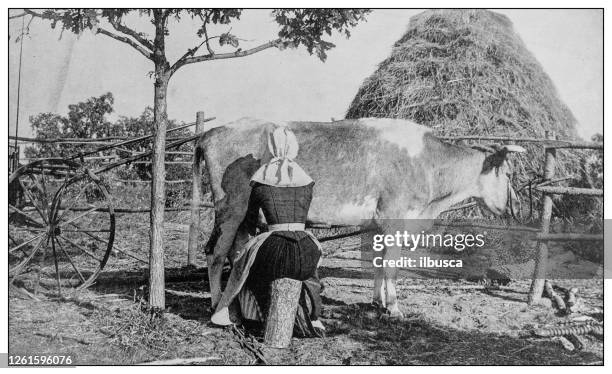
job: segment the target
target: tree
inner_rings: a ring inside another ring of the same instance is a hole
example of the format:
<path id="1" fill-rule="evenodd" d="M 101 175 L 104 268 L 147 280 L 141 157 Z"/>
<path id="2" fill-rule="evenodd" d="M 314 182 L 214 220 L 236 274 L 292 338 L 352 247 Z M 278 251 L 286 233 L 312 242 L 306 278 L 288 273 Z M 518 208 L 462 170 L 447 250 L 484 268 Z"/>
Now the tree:
<path id="1" fill-rule="evenodd" d="M 355 9 L 277 9 L 272 11 L 272 16 L 280 28 L 277 36 L 272 40 L 248 49 L 240 48 L 240 38 L 230 33 L 231 29 L 218 35 L 209 36 L 209 29 L 214 25 L 228 25 L 239 20 L 243 9 L 159 9 L 63 9 L 42 11 L 26 9 L 22 14 L 11 17 L 30 16 L 50 20 L 52 29 L 58 27 L 77 34 L 87 30 L 108 37 L 132 47 L 153 63 L 154 91 L 154 114 L 155 134 L 153 152 L 153 175 L 151 193 L 150 273 L 149 277 L 150 287 L 149 303 L 154 307 L 164 308 L 163 239 L 164 187 L 164 152 L 167 123 L 167 105 L 166 100 L 168 83 L 173 75 L 182 67 L 190 64 L 224 59 L 243 58 L 273 47 L 281 48 L 304 46 L 310 52 L 324 61 L 327 57 L 326 52 L 335 46 L 324 39 L 335 31 L 350 37 L 350 29 L 365 19 L 369 10 Z M 188 50 L 177 60 L 173 62 L 169 61 L 166 54 L 166 41 L 170 31 L 168 25 L 170 18 L 179 21 L 184 17 L 198 20 L 200 25 L 195 34 L 202 40 Z M 126 25 L 125 20 L 129 14 L 136 14 L 151 21 L 154 27 L 154 33 L 151 37 Z M 211 42 L 216 38 L 219 46 L 231 46 L 235 51 L 228 53 L 216 53 Z M 205 53 L 198 53 L 203 46 L 207 47 Z"/>
<path id="2" fill-rule="evenodd" d="M 97 138 L 113 136 L 122 136 L 122 130 L 106 120 L 105 116 L 113 112 L 114 97 L 110 92 L 97 97 L 92 97 L 83 102 L 68 105 L 68 116 L 64 117 L 53 113 L 41 113 L 30 118 L 31 125 L 37 139 L 64 138 Z M 67 157 L 78 153 L 95 149 L 94 145 L 79 145 L 65 144 L 61 146 L 51 143 L 43 143 L 28 147 L 24 151 L 26 156 L 31 158 L 50 157 Z"/>
<path id="3" fill-rule="evenodd" d="M 118 129 L 122 131 L 121 136 L 130 137 L 138 137 L 152 134 L 154 126 L 154 109 L 147 106 L 139 117 L 120 117 L 114 125 Z M 170 165 L 167 169 L 167 174 L 166 176 L 168 180 L 181 179 L 187 179 L 191 174 L 191 168 L 186 165 Z M 133 166 L 138 178 L 145 180 L 151 180 L 152 172 L 152 164 L 139 164 Z M 145 152 L 151 148 L 153 141 L 148 139 L 122 148 L 135 152 Z M 194 135 L 187 127 L 183 129 L 176 130 L 171 133 L 171 138 L 184 138 Z M 192 152 L 194 143 L 188 142 L 172 150 L 177 151 Z M 168 120 L 168 130 L 180 126 L 177 122 L 173 120 Z M 181 158 L 173 155 L 167 155 L 166 161 L 176 161 Z M 132 153 L 119 151 L 120 156 L 127 157 L 132 155 Z"/>
<path id="4" fill-rule="evenodd" d="M 110 92 L 97 97 L 93 97 L 81 102 L 69 105 L 67 116 L 51 113 L 41 113 L 30 118 L 30 122 L 36 139 L 83 138 L 123 137 L 132 138 L 153 134 L 154 125 L 154 112 L 152 108 L 147 106 L 139 117 L 128 117 L 122 116 L 115 122 L 107 121 L 106 116 L 114 111 L 113 107 L 114 99 Z M 27 158 L 68 157 L 94 150 L 99 146 L 95 144 L 72 144 L 38 143 L 25 148 L 24 152 Z M 128 157 L 136 153 L 146 152 L 152 145 L 152 139 L 145 140 L 100 152 L 101 155 L 111 155 L 116 152 L 119 157 Z M 121 168 L 118 172 L 129 179 L 133 179 L 135 173 L 137 178 L 148 180 L 152 177 L 152 168 L 150 164 L 133 164 Z M 191 174 L 188 165 L 169 165 L 168 170 L 168 179 L 187 179 Z M 194 135 L 188 128 L 172 131 L 172 138 L 184 138 Z M 185 143 L 174 151 L 192 152 L 193 143 Z M 86 160 L 89 167 L 101 164 L 104 160 Z M 176 121 L 168 120 L 168 130 L 179 126 Z M 174 155 L 167 155 L 166 161 L 176 161 L 181 158 Z M 172 195 L 177 195 L 177 191 L 172 191 Z"/>

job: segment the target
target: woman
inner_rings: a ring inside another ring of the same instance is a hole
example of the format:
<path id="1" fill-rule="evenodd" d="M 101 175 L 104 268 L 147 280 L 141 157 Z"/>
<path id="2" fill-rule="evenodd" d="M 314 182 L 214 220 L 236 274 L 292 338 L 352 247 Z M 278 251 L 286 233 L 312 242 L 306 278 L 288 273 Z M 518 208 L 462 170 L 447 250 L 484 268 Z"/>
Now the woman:
<path id="1" fill-rule="evenodd" d="M 260 209 L 262 210 L 268 225 L 268 231 L 253 238 L 236 256 L 228 283 L 215 312 L 211 319 L 212 323 L 223 326 L 231 324 L 228 307 L 237 295 L 240 303 L 240 309 L 244 318 L 253 320 L 264 321 L 270 302 L 270 286 L 273 281 L 280 278 L 291 278 L 303 282 L 295 328 L 299 335 L 308 336 L 323 336 L 324 327 L 318 319 L 321 305 L 320 296 L 321 287 L 316 272 L 321 253 L 320 245 L 312 234 L 305 230 L 305 224 L 312 197 L 314 182 L 294 160 L 298 152 L 298 144 L 294 133 L 286 127 L 280 127 L 268 134 L 268 148 L 273 158 L 257 170 L 251 179 L 251 192 L 245 222 L 250 233 L 255 234 Z"/>

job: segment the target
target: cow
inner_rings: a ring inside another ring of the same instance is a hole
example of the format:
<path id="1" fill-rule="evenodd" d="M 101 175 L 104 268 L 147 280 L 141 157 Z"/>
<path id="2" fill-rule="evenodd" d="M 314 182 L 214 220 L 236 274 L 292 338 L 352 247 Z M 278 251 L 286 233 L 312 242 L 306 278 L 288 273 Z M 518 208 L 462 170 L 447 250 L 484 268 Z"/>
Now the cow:
<path id="1" fill-rule="evenodd" d="M 312 122 L 289 122 L 281 124 L 293 130 L 299 142 L 299 153 L 295 161 L 315 180 L 312 202 L 308 217 L 309 221 L 351 225 L 370 220 L 375 223 L 390 219 L 408 219 L 431 220 L 453 205 L 471 197 L 478 199 L 493 213 L 499 215 L 505 211 L 511 189 L 508 174 L 510 170 L 507 157 L 510 152 L 525 152 L 520 146 L 499 146 L 491 153 L 468 147 L 450 144 L 435 137 L 430 128 L 400 119 L 365 118 L 328 123 Z M 265 136 L 280 124 L 249 118 L 243 118 L 232 123 L 206 131 L 198 140 L 194 153 L 194 177 L 203 160 L 208 171 L 215 209 L 214 229 L 206 245 L 207 260 L 213 309 L 217 304 L 221 294 L 221 275 L 226 259 L 231 259 L 250 237 L 243 224 L 250 192 L 250 178 L 259 167 L 271 158 Z M 375 277 L 374 302 L 384 307 L 391 316 L 400 317 L 395 286 L 397 268 L 377 268 Z M 385 251 L 384 259 L 399 257 L 399 251 Z M 200 183 L 202 178 L 195 178 L 194 183 Z"/>

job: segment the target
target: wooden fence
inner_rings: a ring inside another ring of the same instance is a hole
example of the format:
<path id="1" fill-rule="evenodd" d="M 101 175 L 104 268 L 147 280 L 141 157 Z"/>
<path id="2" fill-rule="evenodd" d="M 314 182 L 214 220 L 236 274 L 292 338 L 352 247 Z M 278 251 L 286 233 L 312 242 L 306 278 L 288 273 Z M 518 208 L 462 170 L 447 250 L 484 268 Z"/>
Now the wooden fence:
<path id="1" fill-rule="evenodd" d="M 563 187 L 541 186 L 536 189 L 544 193 L 543 203 L 541 215 L 541 234 L 537 236 L 538 243 L 536 252 L 534 273 L 528 297 L 528 305 L 537 304 L 540 300 L 543 293 L 547 274 L 548 256 L 548 241 L 590 241 L 594 240 L 603 241 L 603 234 L 599 235 L 568 233 L 550 233 L 550 224 L 552 216 L 553 201 L 552 196 L 556 194 L 564 194 L 577 196 L 581 195 L 588 196 L 603 196 L 603 190 L 597 189 Z M 550 142 L 545 147 L 544 181 L 549 181 L 553 179 L 555 175 L 555 166 L 557 149 L 565 148 L 568 149 L 594 149 L 603 150 L 603 144 L 590 144 L 580 143 L 554 144 L 555 137 L 552 132 L 547 132 L 546 137 Z"/>
<path id="2" fill-rule="evenodd" d="M 603 190 L 592 188 L 584 188 L 549 186 L 550 184 L 570 179 L 566 177 L 554 179 L 557 149 L 590 149 L 603 151 L 603 143 L 581 142 L 558 140 L 552 132 L 546 132 L 546 137 L 542 139 L 536 138 L 517 138 L 497 136 L 467 136 L 443 137 L 443 139 L 451 141 L 473 140 L 478 141 L 485 140 L 489 141 L 520 142 L 537 143 L 542 145 L 545 151 L 544 170 L 544 181 L 534 188 L 544 194 L 540 222 L 539 233 L 533 238 L 538 242 L 535 257 L 535 267 L 528 297 L 528 304 L 533 305 L 539 303 L 544 290 L 547 275 L 548 255 L 548 241 L 603 241 L 603 234 L 565 233 L 550 233 L 550 226 L 552 215 L 553 201 L 552 196 L 561 194 L 565 195 L 599 197 L 603 197 Z M 518 228 L 511 226 L 505 229 Z M 518 229 L 522 231 L 530 231 Z"/>
<path id="3" fill-rule="evenodd" d="M 92 153 L 100 153 L 111 149 L 114 153 L 110 155 L 89 155 L 93 152 L 87 152 L 88 156 L 78 158 L 80 162 L 93 161 L 103 161 L 100 172 L 110 169 L 118 164 L 125 163 L 127 159 L 134 159 L 128 164 L 151 164 L 152 160 L 143 160 L 150 157 L 150 152 L 141 152 L 120 148 L 118 142 L 130 144 L 147 140 L 150 136 L 146 135 L 139 137 L 127 137 L 119 136 L 90 139 L 74 138 L 34 138 L 15 136 L 9 136 L 9 140 L 22 144 L 35 143 L 41 144 L 92 145 L 103 147 Z M 18 168 L 20 163 L 27 163 L 47 159 L 45 158 L 30 158 L 26 157 L 20 158 L 19 147 L 9 143 L 9 172 L 11 173 Z M 174 131 L 195 125 L 195 135 L 200 134 L 204 128 L 204 124 L 214 118 L 206 119 L 203 111 L 197 112 L 196 122 L 178 126 L 168 131 Z M 119 207 L 114 209 L 115 212 L 125 214 L 150 212 L 150 209 L 135 209 L 127 207 Z M 129 184 L 150 184 L 152 181 L 142 180 L 128 180 L 113 178 L 114 182 Z M 192 165 L 194 160 L 190 159 L 164 161 L 166 165 Z M 164 155 L 181 156 L 193 156 L 193 152 L 177 151 L 167 151 Z M 181 179 L 177 180 L 166 180 L 165 184 L 182 184 L 191 183 L 191 180 Z M 166 208 L 165 211 L 187 211 L 192 209 L 190 205 L 185 207 Z M 167 137 L 167 142 L 181 142 L 190 138 Z M 127 153 L 127 158 L 119 156 L 116 151 Z M 201 204 L 200 207 L 208 208 L 208 204 Z M 62 178 L 59 182 L 63 182 Z"/>

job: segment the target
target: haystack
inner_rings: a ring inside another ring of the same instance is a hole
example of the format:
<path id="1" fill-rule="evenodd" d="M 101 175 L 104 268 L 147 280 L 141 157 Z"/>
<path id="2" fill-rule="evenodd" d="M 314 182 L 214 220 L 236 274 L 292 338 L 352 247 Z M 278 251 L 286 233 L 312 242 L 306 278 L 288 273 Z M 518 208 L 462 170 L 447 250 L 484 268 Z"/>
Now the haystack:
<path id="1" fill-rule="evenodd" d="M 366 116 L 404 118 L 434 128 L 439 135 L 518 135 L 543 137 L 546 130 L 552 130 L 565 139 L 576 137 L 575 118 L 559 98 L 553 83 L 513 29 L 511 21 L 504 15 L 484 10 L 434 10 L 423 12 L 411 18 L 406 34 L 395 43 L 390 57 L 383 61 L 376 72 L 364 82 L 347 112 L 347 118 L 357 118 Z"/>
<path id="2" fill-rule="evenodd" d="M 421 13 L 411 18 L 406 33 L 395 44 L 390 55 L 362 85 L 347 112 L 346 118 L 379 117 L 404 118 L 431 127 L 436 135 L 446 136 L 459 135 L 490 135 L 544 138 L 546 131 L 552 131 L 560 139 L 577 139 L 576 120 L 569 109 L 560 99 L 554 84 L 514 30 L 511 22 L 506 16 L 486 10 L 464 10 L 432 10 Z M 542 175 L 544 153 L 541 146 L 529 145 L 527 155 L 516 157 L 514 185 L 520 187 Z M 557 175 L 581 177 L 581 162 L 576 153 L 559 152 Z M 522 200 L 528 199 L 523 189 Z M 558 208 L 565 204 L 559 200 Z"/>

